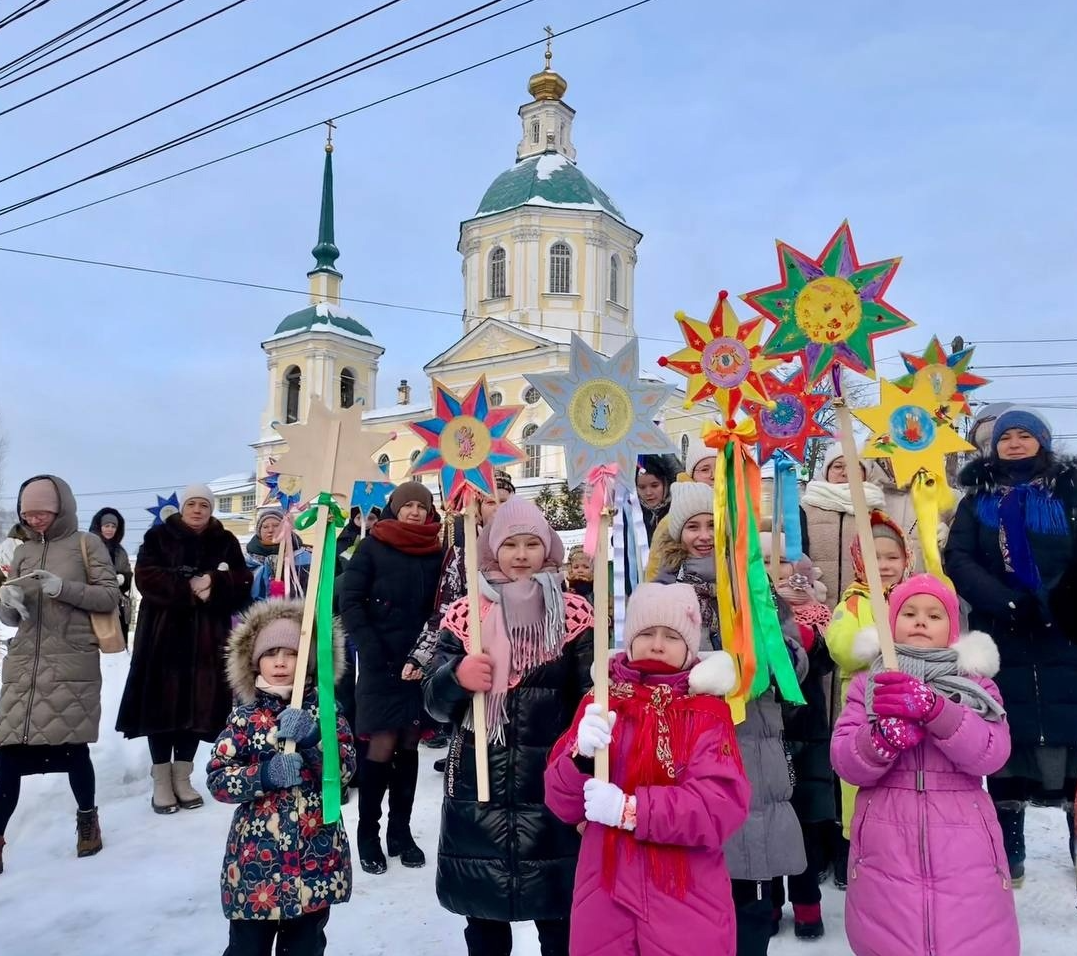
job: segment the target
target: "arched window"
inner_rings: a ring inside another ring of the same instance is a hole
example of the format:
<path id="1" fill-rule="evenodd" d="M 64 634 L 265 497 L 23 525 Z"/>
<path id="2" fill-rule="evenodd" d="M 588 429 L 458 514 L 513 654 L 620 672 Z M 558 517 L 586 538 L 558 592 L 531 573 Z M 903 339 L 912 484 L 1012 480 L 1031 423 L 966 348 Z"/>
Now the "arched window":
<path id="1" fill-rule="evenodd" d="M 686 463 L 690 442 L 688 435 L 683 434 L 680 443 L 682 462 Z"/>
<path id="2" fill-rule="evenodd" d="M 529 386 L 525 391 L 523 397 L 526 404 L 531 405 L 537 404 L 541 399 L 541 394 L 538 389 L 533 386 Z"/>
<path id="3" fill-rule="evenodd" d="M 498 246 L 492 250 L 489 260 L 489 277 L 488 294 L 491 299 L 506 297 L 506 253 L 504 247 Z"/>
<path id="4" fill-rule="evenodd" d="M 620 258 L 615 254 L 611 256 L 609 267 L 609 300 L 615 303 L 619 303 L 620 281 Z"/>
<path id="5" fill-rule="evenodd" d="M 538 120 L 534 120 L 531 124 L 531 128 L 530 132 L 532 144 L 538 144 L 540 141 L 540 124 Z"/>
<path id="6" fill-rule="evenodd" d="M 340 408 L 345 409 L 350 408 L 355 402 L 355 374 L 350 368 L 346 368 L 341 372 L 340 379 Z"/>
<path id="7" fill-rule="evenodd" d="M 390 463 L 390 459 L 388 454 L 383 454 L 379 456 L 377 464 L 380 470 L 387 476 L 389 475 Z"/>
<path id="8" fill-rule="evenodd" d="M 285 391 L 284 412 L 285 424 L 295 423 L 299 420 L 301 373 L 297 366 L 291 366 L 286 372 L 284 378 Z"/>
<path id="9" fill-rule="evenodd" d="M 540 477 L 541 467 L 541 445 L 527 444 L 528 439 L 532 437 L 538 430 L 538 425 L 530 424 L 523 429 L 522 436 L 524 443 L 524 451 L 526 456 L 523 468 L 523 478 L 535 478 Z"/>
<path id="10" fill-rule="evenodd" d="M 421 450 L 417 449 L 411 453 L 409 457 L 409 464 L 413 466 L 421 454 Z"/>
<path id="11" fill-rule="evenodd" d="M 561 293 L 566 294 L 571 292 L 571 266 L 572 254 L 571 247 L 565 241 L 558 241 L 551 246 L 550 251 L 549 274 L 549 293 Z"/>
<path id="12" fill-rule="evenodd" d="M 503 403 L 503 396 L 501 392 L 497 391 L 491 391 L 488 396 L 488 400 L 491 407 L 500 407 Z"/>

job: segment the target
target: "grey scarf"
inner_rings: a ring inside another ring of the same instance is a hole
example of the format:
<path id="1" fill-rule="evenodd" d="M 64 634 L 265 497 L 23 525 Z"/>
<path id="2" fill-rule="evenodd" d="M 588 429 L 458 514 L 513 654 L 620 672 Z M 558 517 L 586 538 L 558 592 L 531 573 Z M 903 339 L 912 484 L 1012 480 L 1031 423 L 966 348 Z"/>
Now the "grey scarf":
<path id="1" fill-rule="evenodd" d="M 989 721 L 1000 721 L 1005 714 L 1004 708 L 974 680 L 962 675 L 958 668 L 958 652 L 953 648 L 923 648 L 897 644 L 896 649 L 899 667 L 902 672 L 922 681 L 938 694 L 953 700 Z M 869 678 L 885 670 L 881 655 L 870 666 L 865 698 L 865 706 L 869 716 L 874 718 L 873 703 L 873 682 Z"/>

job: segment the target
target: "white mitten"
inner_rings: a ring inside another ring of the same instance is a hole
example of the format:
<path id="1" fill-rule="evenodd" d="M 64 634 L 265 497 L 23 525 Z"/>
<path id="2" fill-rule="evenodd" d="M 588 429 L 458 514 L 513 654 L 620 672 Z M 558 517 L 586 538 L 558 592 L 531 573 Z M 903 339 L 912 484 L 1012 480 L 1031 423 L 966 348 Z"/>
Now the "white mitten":
<path id="1" fill-rule="evenodd" d="M 4 585 L 0 587 L 0 605 L 15 611 L 24 622 L 28 617 L 28 613 L 24 602 L 25 598 L 24 593 L 22 588 L 16 585 Z"/>
<path id="2" fill-rule="evenodd" d="M 63 583 L 63 579 L 55 574 L 43 569 L 36 569 L 28 573 L 27 577 L 33 578 L 39 581 L 42 593 L 51 598 L 56 598 L 61 592 Z"/>
<path id="3" fill-rule="evenodd" d="M 595 702 L 587 706 L 578 726 L 577 741 L 579 753 L 588 758 L 593 758 L 597 750 L 608 748 L 612 738 L 612 731 L 617 715 L 611 711 L 607 716 L 603 715 L 601 706 Z"/>
<path id="4" fill-rule="evenodd" d="M 634 820 L 631 826 L 625 826 L 625 815 L 626 795 L 617 785 L 592 778 L 586 781 L 584 785 L 585 817 L 587 821 L 617 828 L 634 829 Z"/>

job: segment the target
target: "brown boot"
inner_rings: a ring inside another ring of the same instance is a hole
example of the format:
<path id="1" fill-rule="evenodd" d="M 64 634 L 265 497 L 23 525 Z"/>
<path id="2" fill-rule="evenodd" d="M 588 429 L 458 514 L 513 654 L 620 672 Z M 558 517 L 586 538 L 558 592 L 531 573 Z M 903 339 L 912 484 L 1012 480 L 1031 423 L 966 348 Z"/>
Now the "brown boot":
<path id="1" fill-rule="evenodd" d="M 77 811 L 77 854 L 79 858 L 91 856 L 99 852 L 103 847 L 98 815 L 98 811 L 96 807 L 88 811 Z"/>
<path id="2" fill-rule="evenodd" d="M 153 792 L 151 803 L 154 812 L 158 814 L 172 814 L 178 812 L 179 808 L 173 787 L 172 778 L 172 768 L 170 762 L 160 764 L 153 764 L 151 768 L 151 776 L 153 780 Z"/>
<path id="3" fill-rule="evenodd" d="M 171 777 L 173 790 L 180 807 L 184 809 L 193 809 L 202 807 L 204 802 L 202 796 L 191 786 L 191 777 L 193 770 L 193 762 L 185 761 L 175 761 L 171 767 Z"/>

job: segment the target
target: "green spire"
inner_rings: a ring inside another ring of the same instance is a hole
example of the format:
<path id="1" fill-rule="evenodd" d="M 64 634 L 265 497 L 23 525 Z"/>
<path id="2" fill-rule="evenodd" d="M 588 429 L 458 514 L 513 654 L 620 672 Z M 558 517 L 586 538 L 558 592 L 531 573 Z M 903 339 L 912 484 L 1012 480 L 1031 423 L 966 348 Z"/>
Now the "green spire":
<path id="1" fill-rule="evenodd" d="M 324 166 L 318 242 L 311 251 L 316 261 L 315 269 L 307 275 L 320 272 L 327 272 L 340 275 L 334 265 L 340 253 L 334 242 L 334 215 L 333 184 L 331 127 L 325 149 L 326 153 Z"/>

